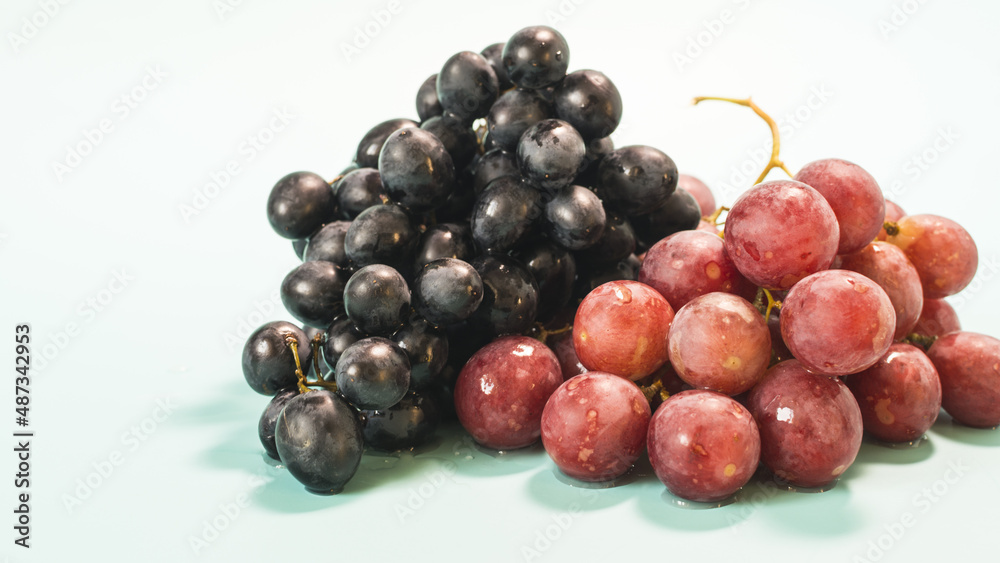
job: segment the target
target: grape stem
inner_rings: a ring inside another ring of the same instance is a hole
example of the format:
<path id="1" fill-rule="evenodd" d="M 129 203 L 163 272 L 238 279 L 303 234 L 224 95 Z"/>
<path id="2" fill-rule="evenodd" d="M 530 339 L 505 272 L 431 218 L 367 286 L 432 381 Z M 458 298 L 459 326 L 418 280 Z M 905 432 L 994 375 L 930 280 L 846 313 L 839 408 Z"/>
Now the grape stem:
<path id="1" fill-rule="evenodd" d="M 763 287 L 759 287 L 753 303 L 753 304 L 764 316 L 766 322 L 770 317 L 770 315 L 773 309 L 777 309 L 780 314 L 781 305 L 782 305 L 781 301 L 775 299 L 769 290 Z"/>
<path id="2" fill-rule="evenodd" d="M 728 212 L 731 208 L 724 206 L 720 206 L 717 210 L 710 215 L 702 218 L 707 222 L 717 227 L 718 226 L 725 223 L 725 221 L 719 222 L 719 218 L 724 212 Z"/>
<path id="3" fill-rule="evenodd" d="M 669 398 L 670 394 L 664 389 L 662 381 L 658 377 L 654 382 L 647 386 L 639 385 L 639 389 L 643 394 L 648 402 L 652 404 L 655 398 L 659 397 L 660 402 L 665 401 Z"/>
<path id="4" fill-rule="evenodd" d="M 905 337 L 904 342 L 908 343 L 921 348 L 926 352 L 937 339 L 937 336 L 928 336 L 916 333 L 912 333 Z"/>
<path id="5" fill-rule="evenodd" d="M 886 232 L 888 236 L 895 236 L 899 234 L 900 230 L 898 223 L 890 221 L 885 221 L 883 227 Z"/>
<path id="6" fill-rule="evenodd" d="M 536 326 L 538 332 L 535 338 L 544 344 L 547 344 L 548 337 L 565 333 L 572 330 L 572 325 L 568 324 L 560 328 L 551 330 L 546 330 L 541 323 L 537 323 Z"/>
<path id="7" fill-rule="evenodd" d="M 763 181 L 771 170 L 778 167 L 790 177 L 794 176 L 779 158 L 780 146 L 780 139 L 779 130 L 776 122 L 749 98 L 742 99 L 703 96 L 694 98 L 694 105 L 707 100 L 728 102 L 750 108 L 768 124 L 772 135 L 772 149 L 769 161 L 754 183 L 756 185 Z"/>
<path id="8" fill-rule="evenodd" d="M 328 382 L 322 379 L 320 375 L 320 369 L 318 361 L 318 355 L 322 334 L 317 334 L 311 343 L 313 352 L 314 368 L 317 375 L 317 379 L 312 381 L 308 381 L 302 368 L 298 351 L 298 341 L 295 337 L 290 335 L 286 337 L 286 342 L 292 351 L 296 366 L 297 385 L 300 393 L 306 393 L 312 390 L 308 387 L 323 387 L 336 391 L 337 387 L 335 382 Z"/>

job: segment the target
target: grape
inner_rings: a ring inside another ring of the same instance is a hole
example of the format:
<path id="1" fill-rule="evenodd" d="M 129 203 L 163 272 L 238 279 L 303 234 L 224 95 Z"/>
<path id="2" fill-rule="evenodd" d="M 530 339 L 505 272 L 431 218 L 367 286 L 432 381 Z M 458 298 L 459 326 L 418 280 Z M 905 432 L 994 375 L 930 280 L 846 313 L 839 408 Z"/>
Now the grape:
<path id="1" fill-rule="evenodd" d="M 330 262 L 342 269 L 347 269 L 348 261 L 344 243 L 347 231 L 350 225 L 350 221 L 334 221 L 325 225 L 319 230 L 307 239 L 307 245 L 304 250 L 304 261 L 323 261 Z"/>
<path id="2" fill-rule="evenodd" d="M 702 216 L 711 216 L 717 209 L 717 205 L 713 194 L 708 186 L 698 178 L 685 174 L 679 174 L 677 187 L 683 189 L 692 195 L 698 203 Z"/>
<path id="3" fill-rule="evenodd" d="M 885 213 L 884 222 L 896 222 L 906 215 L 905 211 L 897 204 L 887 199 L 885 201 Z M 876 238 L 880 241 L 887 241 L 888 235 L 883 225 Z"/>
<path id="4" fill-rule="evenodd" d="M 664 206 L 676 188 L 678 180 L 678 174 L 676 166 L 671 158 L 657 149 L 643 145 L 621 147 L 603 158 L 599 170 L 599 195 L 610 206 L 618 209 L 630 216 L 635 216 L 650 213 Z"/>
<path id="5" fill-rule="evenodd" d="M 560 385 L 548 399 L 541 417 L 541 436 L 545 450 L 561 471 L 570 477 L 589 482 L 607 481 L 624 475 L 639 457 L 645 445 L 647 429 L 651 415 L 649 405 L 642 393 L 636 385 L 611 373 L 590 372 L 570 378 Z"/>
<path id="6" fill-rule="evenodd" d="M 428 211 L 441 205 L 455 189 L 455 165 L 441 141 L 431 132 L 415 128 L 405 128 L 392 133 L 386 140 L 379 155 L 378 168 L 384 188 L 392 200 L 409 209 L 419 212 Z"/>
<path id="7" fill-rule="evenodd" d="M 760 458 L 761 440 L 757 426 L 749 411 L 734 399 L 712 391 L 700 390 L 687 390 L 672 396 L 657 409 L 649 424 L 647 440 L 650 461 L 657 477 L 675 496 L 699 502 L 719 501 L 733 494 L 749 481 L 756 470 Z"/>
<path id="8" fill-rule="evenodd" d="M 554 116 L 554 110 L 550 103 L 532 90 L 513 89 L 501 95 L 490 109 L 487 118 L 487 124 L 491 139 L 501 149 L 512 152 L 517 150 L 519 140 L 524 132 L 537 122 Z"/>
<path id="9" fill-rule="evenodd" d="M 319 261 L 308 261 L 301 264 L 289 272 L 281 283 L 280 296 L 283 304 L 291 315 L 305 324 L 319 328 L 325 328 L 330 324 L 341 308 L 346 275 L 331 262 Z"/>
<path id="10" fill-rule="evenodd" d="M 568 304 L 572 294 L 572 289 L 577 270 L 576 262 L 571 253 L 564 248 L 546 239 L 540 239 L 520 250 L 517 257 L 526 267 L 538 285 L 538 310 L 536 316 L 537 320 L 545 322 Z"/>
<path id="11" fill-rule="evenodd" d="M 859 404 L 865 430 L 880 440 L 891 442 L 909 442 L 919 439 L 935 422 L 941 407 L 942 392 L 941 385 L 936 369 L 923 351 L 909 344 L 895 343 L 873 366 L 861 372 L 846 377 L 845 382 Z"/>
<path id="12" fill-rule="evenodd" d="M 983 334 L 960 331 L 947 334 L 937 339 L 926 353 L 939 373 L 942 392 L 942 407 L 955 421 L 972 427 L 991 428 L 1000 425 L 1000 340 Z"/>
<path id="13" fill-rule="evenodd" d="M 411 317 L 409 321 L 392 336 L 393 342 L 406 353 L 410 364 L 410 381 L 409 388 L 413 391 L 421 391 L 433 386 L 445 384 L 442 373 L 448 359 L 449 349 L 449 343 L 447 337 L 443 331 L 437 329 L 425 320 L 418 317 Z"/>
<path id="14" fill-rule="evenodd" d="M 555 354 L 543 344 L 528 337 L 512 335 L 500 338 L 483 347 L 471 357 L 462 369 L 454 386 L 454 396 L 456 413 L 462 425 L 477 442 L 485 447 L 502 450 L 526 447 L 536 442 L 541 434 L 541 419 L 544 406 L 549 397 L 562 382 L 561 370 Z"/>
<path id="15" fill-rule="evenodd" d="M 419 271 L 414 282 L 413 291 L 413 305 L 418 313 L 435 325 L 450 325 L 467 319 L 478 307 L 482 301 L 484 293 L 482 280 L 478 272 L 467 262 L 454 258 L 440 258 L 430 262 Z"/>
<path id="16" fill-rule="evenodd" d="M 416 128 L 420 125 L 409 119 L 400 118 L 385 121 L 375 126 L 365 134 L 358 146 L 355 159 L 359 168 L 377 168 L 382 148 L 385 142 L 390 135 L 398 130 L 405 128 Z"/>
<path id="17" fill-rule="evenodd" d="M 736 201 L 728 213 L 724 230 L 726 250 L 740 272 L 754 284 L 771 289 L 787 289 L 806 276 L 828 268 L 835 257 L 839 242 L 839 229 L 834 211 L 820 193 L 805 184 L 789 180 L 763 182 L 743 193 Z"/>
<path id="18" fill-rule="evenodd" d="M 845 270 L 827 270 L 807 277 L 792 287 L 782 305 L 780 320 L 782 338 L 790 351 L 809 371 L 820 374 L 839 376 L 858 372 L 871 366 L 886 352 L 892 342 L 895 328 L 895 313 L 889 297 L 876 283 L 861 274 Z"/>
<path id="19" fill-rule="evenodd" d="M 455 258 L 468 261 L 472 259 L 475 255 L 474 243 L 469 226 L 464 224 L 450 223 L 440 223 L 428 228 L 421 238 L 416 251 L 415 271 L 419 271 L 426 264 L 440 258 Z"/>
<path id="20" fill-rule="evenodd" d="M 514 87 L 508 76 L 502 61 L 503 51 L 505 43 L 494 43 L 487 47 L 480 53 L 491 65 L 497 77 L 500 92 L 504 92 Z"/>
<path id="21" fill-rule="evenodd" d="M 574 285 L 574 298 L 579 301 L 585 298 L 588 294 L 601 285 L 614 281 L 636 281 L 641 262 L 632 254 L 612 266 L 600 269 L 581 270 Z"/>
<path id="22" fill-rule="evenodd" d="M 332 189 L 326 181 L 316 174 L 309 172 L 296 172 L 287 175 L 280 179 L 271 190 L 267 203 L 267 217 L 274 231 L 281 236 L 290 239 L 301 239 L 306 238 L 335 216 L 336 206 Z"/>
<path id="23" fill-rule="evenodd" d="M 587 368 L 582 365 L 579 360 L 573 342 L 572 331 L 567 331 L 562 333 L 550 336 L 546 342 L 556 355 L 560 364 L 564 381 L 574 376 L 588 372 Z"/>
<path id="24" fill-rule="evenodd" d="M 275 436 L 276 446 L 281 460 L 291 474 L 311 492 L 318 494 L 338 494 L 355 473 L 360 463 L 363 451 L 363 440 L 360 422 L 351 406 L 334 393 L 324 390 L 319 390 L 297 395 L 288 401 L 277 420 Z"/>
<path id="25" fill-rule="evenodd" d="M 423 82 L 418 90 L 416 100 L 416 109 L 420 120 L 424 121 L 433 117 L 442 115 L 443 109 L 438 98 L 436 89 L 437 73 L 430 76 Z"/>
<path id="26" fill-rule="evenodd" d="M 472 235 L 479 249 L 485 253 L 501 253 L 509 250 L 527 237 L 542 213 L 541 194 L 515 177 L 505 176 L 491 182 L 478 198 L 473 209 L 471 220 Z"/>
<path id="27" fill-rule="evenodd" d="M 355 267 L 363 267 L 367 265 L 379 263 L 391 266 L 402 272 L 406 272 L 413 259 L 413 254 L 419 239 L 419 235 L 406 212 L 396 205 L 389 204 L 371 207 L 360 214 L 350 225 L 345 235 L 345 250 L 348 257 Z"/>
<path id="28" fill-rule="evenodd" d="M 720 234 L 720 230 L 713 224 L 703 219 L 699 221 L 696 230 L 706 232 L 717 236 Z"/>
<path id="29" fill-rule="evenodd" d="M 290 387 L 277 392 L 264 410 L 259 420 L 258 427 L 258 435 L 267 455 L 276 460 L 280 459 L 275 441 L 275 434 L 277 419 L 282 410 L 289 400 L 295 397 L 299 394 L 299 390 L 295 387 Z"/>
<path id="30" fill-rule="evenodd" d="M 674 309 L 678 309 L 696 297 L 718 291 L 736 294 L 748 299 L 752 298 L 757 289 L 739 273 L 726 251 L 723 240 L 717 236 L 697 231 L 682 231 L 662 239 L 649 249 L 638 274 L 638 281 L 651 286 L 664 296 Z"/>
<path id="31" fill-rule="evenodd" d="M 346 349 L 359 340 L 367 336 L 356 327 L 349 317 L 345 315 L 339 317 L 332 322 L 327 330 L 323 345 L 323 353 L 324 359 L 327 365 L 331 370 L 335 369 L 338 360 Z"/>
<path id="32" fill-rule="evenodd" d="M 484 332 L 494 336 L 523 333 L 535 322 L 538 306 L 538 285 L 529 271 L 521 264 L 513 258 L 498 256 L 481 256 L 470 263 L 480 275 L 484 289 L 482 302 L 470 318 L 473 325 Z"/>
<path id="33" fill-rule="evenodd" d="M 911 332 L 918 319 L 923 306 L 923 291 L 917 271 L 900 249 L 888 243 L 877 241 L 869 244 L 857 252 L 842 256 L 840 268 L 861 273 L 879 285 L 887 294 L 893 306 L 896 316 L 894 339 L 902 339 Z"/>
<path id="34" fill-rule="evenodd" d="M 810 373 L 796 360 L 787 360 L 774 366 L 765 373 L 764 377 L 751 391 L 747 399 L 747 407 L 757 423 L 761 442 L 761 462 L 779 478 L 797 487 L 822 487 L 836 480 L 854 461 L 860 449 L 863 432 L 862 415 L 857 402 L 849 390 L 839 379 Z"/>
<path id="35" fill-rule="evenodd" d="M 694 298 L 677 311 L 669 331 L 668 340 L 670 362 L 681 379 L 695 388 L 714 390 L 731 396 L 745 392 L 758 382 L 768 367 L 771 354 L 771 338 L 767 325 L 760 313 L 746 299 L 726 293 L 714 292 Z"/>
<path id="36" fill-rule="evenodd" d="M 817 190 L 828 202 L 837 218 L 840 236 L 837 254 L 848 254 L 862 249 L 876 237 L 884 221 L 885 215 L 885 202 L 880 188 L 874 178 L 866 171 L 856 164 L 840 159 L 825 159 L 808 163 L 792 179 L 806 184 Z"/>
<path id="37" fill-rule="evenodd" d="M 554 93 L 555 109 L 559 118 L 571 124 L 585 140 L 608 137 L 618 127 L 622 114 L 622 100 L 618 90 L 610 79 L 601 72 L 593 70 L 580 70 L 569 74 L 557 85 Z"/>
<path id="38" fill-rule="evenodd" d="M 943 299 L 924 299 L 922 311 L 911 332 L 927 337 L 939 337 L 948 333 L 961 330 L 961 325 L 956 313 L 949 303 Z"/>
<path id="39" fill-rule="evenodd" d="M 922 283 L 925 298 L 938 299 L 957 293 L 963 289 L 972 281 L 978 266 L 978 251 L 975 243 L 967 231 L 954 221 L 940 216 L 926 214 L 906 216 L 897 221 L 898 233 L 888 237 L 887 241 L 901 248 L 916 268 Z"/>
<path id="40" fill-rule="evenodd" d="M 614 151 L 614 144 L 610 137 L 602 137 L 600 138 L 587 140 L 584 166 L 583 170 L 579 173 L 572 183 L 596 189 L 599 183 L 599 173 L 600 165 L 604 158 Z"/>
<path id="41" fill-rule="evenodd" d="M 407 392 L 410 381 L 410 365 L 406 353 L 390 340 L 380 337 L 369 337 L 360 340 L 349 346 L 338 359 L 335 370 L 335 378 L 338 389 L 345 398 L 360 409 L 383 410 L 395 405 Z"/>
<path id="42" fill-rule="evenodd" d="M 604 232 L 606 218 L 605 211 L 600 200 L 593 192 L 581 186 L 570 185 L 563 188 L 546 204 L 545 212 L 547 231 L 551 239 L 569 250 L 581 250 L 595 244 Z"/>
<path id="43" fill-rule="evenodd" d="M 606 211 L 605 226 L 601 236 L 593 245 L 573 253 L 579 262 L 593 268 L 609 267 L 626 258 L 636 250 L 636 237 L 635 232 L 631 224 L 623 214 L 611 211 Z"/>
<path id="44" fill-rule="evenodd" d="M 349 279 L 343 291 L 344 306 L 347 314 L 360 331 L 375 335 L 389 335 L 403 324 L 410 312 L 410 291 L 405 280 L 399 272 L 387 265 L 374 264 L 358 269 Z"/>
<path id="45" fill-rule="evenodd" d="M 642 283 L 631 281 L 616 281 L 603 284 L 589 293 L 579 305 L 573 325 L 574 345 L 581 363 L 590 370 L 608 372 L 633 380 L 638 380 L 652 373 L 667 361 L 667 335 L 675 314 L 670 305 L 656 290 Z"/>
<path id="46" fill-rule="evenodd" d="M 275 321 L 264 324 L 252 333 L 245 344 L 242 354 L 242 368 L 246 381 L 253 390 L 264 395 L 273 395 L 280 390 L 295 385 L 297 380 L 294 356 L 288 342 L 288 338 L 294 338 L 297 342 L 300 361 L 303 365 L 307 365 L 311 359 L 311 351 L 306 334 L 298 327 L 286 321 Z"/>
<path id="47" fill-rule="evenodd" d="M 303 238 L 301 239 L 296 239 L 292 241 L 293 250 L 298 258 L 301 260 L 304 260 L 304 254 L 309 238 Z"/>
<path id="48" fill-rule="evenodd" d="M 565 186 L 569 185 L 586 164 L 586 146 L 580 134 L 567 122 L 556 119 L 546 119 L 536 123 L 527 129 L 520 138 L 516 149 L 519 168 L 523 177 L 539 187 L 551 193 Z"/>
<path id="49" fill-rule="evenodd" d="M 386 203 L 388 197 L 383 187 L 378 170 L 371 168 L 360 168 L 347 174 L 334 185 L 339 218 L 349 221 L 353 219 L 364 210 L 375 205 Z"/>
<path id="50" fill-rule="evenodd" d="M 639 240 L 649 246 L 668 236 L 681 231 L 696 229 L 701 220 L 700 209 L 694 197 L 682 189 L 678 188 L 672 193 L 663 206 L 649 213 L 633 217 L 632 224 Z"/>
<path id="51" fill-rule="evenodd" d="M 456 170 L 461 170 L 471 163 L 477 153 L 478 147 L 475 132 L 456 117 L 449 113 L 439 116 L 431 117 L 422 123 L 420 128 L 431 133 L 440 140 L 451 159 Z"/>
<path id="52" fill-rule="evenodd" d="M 437 96 L 444 110 L 466 120 L 485 117 L 491 106 L 497 98 L 499 91 L 498 79 L 490 63 L 480 54 L 468 51 L 462 51 L 448 58 L 437 77 Z"/>
<path id="53" fill-rule="evenodd" d="M 549 26 L 533 26 L 524 28 L 515 33 L 505 44 L 502 54 L 502 62 L 511 82 L 519 88 L 540 89 L 555 84 L 565 76 L 568 67 L 570 54 L 567 42 L 559 32 Z"/>
<path id="54" fill-rule="evenodd" d="M 441 409 L 429 395 L 410 392 L 396 404 L 384 410 L 361 410 L 364 420 L 363 435 L 365 444 L 374 449 L 384 451 L 395 451 L 414 448 L 429 442 L 442 421 Z"/>
<path id="55" fill-rule="evenodd" d="M 473 184 L 474 193 L 478 196 L 493 180 L 504 176 L 521 177 L 515 154 L 499 148 L 495 148 L 487 152 L 476 162 L 474 171 Z"/>

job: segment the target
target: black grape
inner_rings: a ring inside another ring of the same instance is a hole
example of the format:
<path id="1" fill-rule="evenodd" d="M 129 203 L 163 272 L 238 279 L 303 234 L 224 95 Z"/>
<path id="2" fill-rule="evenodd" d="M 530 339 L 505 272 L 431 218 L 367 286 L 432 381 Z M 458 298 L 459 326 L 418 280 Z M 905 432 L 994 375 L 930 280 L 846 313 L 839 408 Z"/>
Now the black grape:
<path id="1" fill-rule="evenodd" d="M 530 328 L 535 321 L 538 305 L 538 286 L 533 276 L 521 263 L 511 257 L 490 255 L 477 258 L 470 264 L 476 269 L 483 281 L 484 293 L 482 302 L 469 320 L 477 329 L 495 336 L 507 334 L 521 334 Z"/>
<path id="2" fill-rule="evenodd" d="M 513 176 L 505 176 L 493 181 L 479 196 L 472 211 L 471 224 L 473 238 L 481 251 L 487 253 L 505 252 L 526 238 L 534 227 L 543 210 L 541 193 Z"/>
<path id="3" fill-rule="evenodd" d="M 669 156 L 655 148 L 643 145 L 621 147 L 603 158 L 599 170 L 599 195 L 609 205 L 623 211 L 626 215 L 633 216 L 650 213 L 664 205 L 677 186 L 678 172 L 675 164 Z"/>
<path id="4" fill-rule="evenodd" d="M 467 319 L 479 306 L 483 298 L 483 284 L 479 273 L 467 262 L 454 258 L 441 258 L 430 262 L 417 272 L 413 288 L 413 305 L 417 312 L 433 324 L 440 326 L 453 324 Z"/>
<path id="5" fill-rule="evenodd" d="M 343 293 L 346 276 L 333 263 L 324 261 L 308 261 L 302 263 L 286 275 L 280 287 L 280 294 L 282 302 L 290 314 L 303 323 L 319 328 L 327 327 L 340 310 L 343 300 Z"/>
<path id="6" fill-rule="evenodd" d="M 416 251 L 415 272 L 419 272 L 424 265 L 439 258 L 456 258 L 467 261 L 472 259 L 475 255 L 475 248 L 470 227 L 466 224 L 452 223 L 440 223 L 429 228 L 422 236 Z"/>
<path id="7" fill-rule="evenodd" d="M 391 340 L 405 352 L 410 362 L 410 390 L 418 391 L 446 383 L 442 378 L 442 371 L 448 360 L 449 344 L 446 334 L 433 326 L 424 319 L 414 316 L 392 336 Z"/>
<path id="8" fill-rule="evenodd" d="M 512 83 L 521 88 L 539 89 L 555 84 L 565 76 L 569 61 L 569 47 L 564 37 L 556 30 L 547 26 L 533 26 L 524 28 L 515 33 L 505 44 L 502 55 L 503 64 Z"/>
<path id="9" fill-rule="evenodd" d="M 665 237 L 680 231 L 696 229 L 701 218 L 701 209 L 696 199 L 684 189 L 678 188 L 661 207 L 648 214 L 631 218 L 631 222 L 638 238 L 648 247 L 654 244 Z"/>
<path id="10" fill-rule="evenodd" d="M 414 251 L 419 240 L 419 235 L 408 214 L 398 206 L 390 204 L 372 207 L 361 213 L 350 225 L 345 235 L 345 251 L 354 267 L 361 267 L 371 264 L 382 263 L 393 267 L 402 272 L 407 271 L 412 263 Z"/>
<path id="11" fill-rule="evenodd" d="M 391 199 L 405 207 L 418 212 L 428 211 L 442 204 L 455 188 L 455 168 L 451 158 L 441 141 L 433 133 L 417 128 L 405 128 L 391 134 L 385 141 L 378 162 L 378 168 L 384 188 Z"/>
<path id="12" fill-rule="evenodd" d="M 522 175 L 531 182 L 548 191 L 553 192 L 571 183 L 586 164 L 586 146 L 582 138 L 576 130 L 566 122 L 558 119 L 547 119 L 537 123 L 526 130 L 520 139 L 517 148 L 517 159 Z"/>
<path id="13" fill-rule="evenodd" d="M 338 215 L 340 219 L 350 221 L 367 208 L 386 203 L 387 195 L 382 183 L 378 170 L 374 168 L 359 168 L 343 176 L 334 186 L 338 208 Z"/>
<path id="14" fill-rule="evenodd" d="M 278 417 L 282 410 L 289 400 L 298 395 L 299 391 L 297 387 L 291 387 L 282 390 L 275 394 L 263 412 L 259 420 L 258 427 L 258 435 L 267 455 L 276 460 L 280 460 L 275 441 L 275 430 Z"/>
<path id="15" fill-rule="evenodd" d="M 280 390 L 295 385 L 297 381 L 295 359 L 289 343 L 289 338 L 294 338 L 297 342 L 298 354 L 303 368 L 309 363 L 312 357 L 307 335 L 296 325 L 283 321 L 275 321 L 264 324 L 252 333 L 245 344 L 242 353 L 242 368 L 246 381 L 253 390 L 264 395 L 273 395 Z"/>
<path id="16" fill-rule="evenodd" d="M 569 74 L 559 83 L 554 92 L 555 108 L 558 118 L 569 122 L 586 140 L 607 137 L 616 129 L 620 122 L 622 114 L 622 99 L 615 85 L 602 72 L 591 70 L 580 70 Z"/>
<path id="17" fill-rule="evenodd" d="M 359 143 L 356 154 L 355 162 L 358 167 L 377 168 L 381 151 L 385 141 L 392 133 L 400 129 L 410 127 L 419 127 L 417 123 L 409 119 L 402 118 L 384 121 L 375 126 L 367 132 Z"/>
<path id="18" fill-rule="evenodd" d="M 348 281 L 343 292 L 344 306 L 347 314 L 360 331 L 376 335 L 389 335 L 402 325 L 410 312 L 410 291 L 404 278 L 398 271 L 389 266 L 381 264 L 372 264 L 357 270 Z"/>
<path id="19" fill-rule="evenodd" d="M 336 209 L 333 191 L 328 183 L 319 175 L 309 172 L 296 172 L 287 175 L 280 179 L 271 190 L 267 203 L 267 217 L 274 231 L 283 237 L 290 239 L 300 239 L 307 238 L 323 224 L 331 220 L 334 216 Z"/>
<path id="20" fill-rule="evenodd" d="M 521 177 L 515 153 L 496 148 L 485 153 L 475 164 L 472 186 L 475 194 L 479 195 L 489 183 L 498 178 L 505 176 Z"/>
<path id="21" fill-rule="evenodd" d="M 395 405 L 385 410 L 364 410 L 365 421 L 363 432 L 365 443 L 373 449 L 384 451 L 394 451 L 410 449 L 426 444 L 433 436 L 442 421 L 442 412 L 436 401 L 429 395 L 410 392 Z"/>
<path id="22" fill-rule="evenodd" d="M 347 231 L 350 225 L 350 221 L 335 221 L 325 225 L 308 239 L 308 243 L 305 249 L 304 256 L 305 261 L 325 261 L 333 263 L 343 269 L 347 268 L 348 262 L 344 243 Z"/>
<path id="23" fill-rule="evenodd" d="M 482 55 L 469 51 L 462 51 L 454 55 L 447 60 L 438 75 L 436 85 L 438 98 L 444 110 L 453 113 L 461 119 L 468 121 L 485 116 L 500 92 L 497 76 L 490 63 Z"/>
<path id="24" fill-rule="evenodd" d="M 416 99 L 416 107 L 419 118 L 423 121 L 442 114 L 443 109 L 437 97 L 436 86 L 437 74 L 433 74 L 424 81 L 419 88 Z"/>
<path id="25" fill-rule="evenodd" d="M 406 353 L 390 340 L 382 337 L 369 337 L 360 340 L 348 347 L 339 358 L 335 371 L 335 379 L 339 390 L 345 398 L 360 409 L 386 409 L 397 403 L 405 394 L 409 386 L 410 376 L 410 365 Z"/>
<path id="26" fill-rule="evenodd" d="M 610 267 L 636 251 L 636 234 L 629 220 L 620 212 L 608 211 L 606 215 L 604 232 L 594 245 L 575 253 L 578 262 L 590 269 L 598 269 Z"/>
<path id="27" fill-rule="evenodd" d="M 460 170 L 469 164 L 477 153 L 478 147 L 475 132 L 458 118 L 450 114 L 432 117 L 423 122 L 420 128 L 431 133 L 439 139 L 450 156 L 456 170 Z"/>
<path id="28" fill-rule="evenodd" d="M 485 48 L 481 54 L 492 66 L 497 77 L 499 86 L 499 91 L 502 92 L 508 90 L 514 86 L 508 76 L 502 61 L 504 43 L 495 43 Z"/>
<path id="29" fill-rule="evenodd" d="M 580 250 L 593 245 L 599 240 L 605 229 L 606 214 L 600 199 L 590 190 L 581 186 L 572 185 L 564 187 L 546 205 L 545 211 L 547 232 L 552 239 L 569 250 Z"/>
<path id="30" fill-rule="evenodd" d="M 351 345 L 367 336 L 357 328 L 348 316 L 344 315 L 334 320 L 326 331 L 323 348 L 323 356 L 327 366 L 331 370 L 335 369 L 337 362 L 344 351 Z"/>
<path id="31" fill-rule="evenodd" d="M 517 256 L 534 278 L 538 286 L 538 305 L 537 320 L 547 322 L 559 311 L 569 303 L 577 270 L 576 262 L 572 254 L 563 247 L 549 240 L 541 239 L 520 250 Z"/>
<path id="32" fill-rule="evenodd" d="M 551 104 L 533 91 L 521 89 L 513 89 L 506 92 L 492 105 L 487 117 L 487 124 L 490 137 L 497 146 L 507 151 L 516 152 L 521 135 L 530 127 L 540 121 L 554 116 L 554 110 Z"/>

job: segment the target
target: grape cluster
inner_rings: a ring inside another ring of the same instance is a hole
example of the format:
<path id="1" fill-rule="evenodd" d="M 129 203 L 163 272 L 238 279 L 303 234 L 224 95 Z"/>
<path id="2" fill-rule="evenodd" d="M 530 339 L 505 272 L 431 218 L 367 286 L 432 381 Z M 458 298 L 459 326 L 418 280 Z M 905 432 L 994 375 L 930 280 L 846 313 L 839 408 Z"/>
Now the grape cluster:
<path id="1" fill-rule="evenodd" d="M 391 118 L 374 126 L 360 141 L 352 163 L 330 182 L 311 172 L 294 172 L 277 181 L 267 202 L 268 220 L 304 261 L 285 276 L 280 293 L 287 312 L 304 326 L 282 321 L 267 323 L 250 336 L 243 351 L 243 373 L 252 390 L 273 397 L 259 420 L 263 448 L 313 493 L 338 493 L 356 472 L 366 448 L 388 451 L 420 447 L 452 416 L 483 447 L 507 451 L 540 441 L 561 472 L 581 481 L 617 480 L 647 451 L 656 476 L 678 497 L 715 504 L 734 495 L 762 465 L 792 487 L 828 487 L 853 463 L 864 432 L 888 442 L 918 441 L 943 408 L 957 421 L 980 428 L 1000 425 L 1000 340 L 963 331 L 945 298 L 969 284 L 979 262 L 975 244 L 961 225 L 934 215 L 909 215 L 884 197 L 875 179 L 858 165 L 838 159 L 815 160 L 793 175 L 778 158 L 778 141 L 762 177 L 729 208 L 717 208 L 711 190 L 695 177 L 680 174 L 670 156 L 651 146 L 614 147 L 611 137 L 622 117 L 622 97 L 607 75 L 591 69 L 568 72 L 570 50 L 563 36 L 547 26 L 533 26 L 481 51 L 456 53 L 416 90 L 417 121 Z M 789 180 L 762 181 L 773 167 L 788 172 Z M 726 100 L 750 107 L 774 124 L 749 100 Z"/>

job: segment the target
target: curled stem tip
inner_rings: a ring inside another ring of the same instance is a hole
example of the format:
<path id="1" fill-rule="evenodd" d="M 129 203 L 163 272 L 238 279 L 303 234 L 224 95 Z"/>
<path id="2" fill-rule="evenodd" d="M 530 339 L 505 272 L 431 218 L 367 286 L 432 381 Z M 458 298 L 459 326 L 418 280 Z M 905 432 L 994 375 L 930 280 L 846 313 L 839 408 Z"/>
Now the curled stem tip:
<path id="1" fill-rule="evenodd" d="M 750 97 L 744 99 L 704 96 L 694 98 L 695 105 L 703 101 L 722 101 L 750 108 L 769 125 L 772 136 L 772 151 L 768 162 L 763 170 L 754 183 L 758 184 L 763 181 L 772 169 L 778 168 L 785 172 L 789 177 L 794 176 L 779 157 L 780 149 L 780 136 L 777 124 L 773 118 L 772 118 L 753 102 Z"/>

